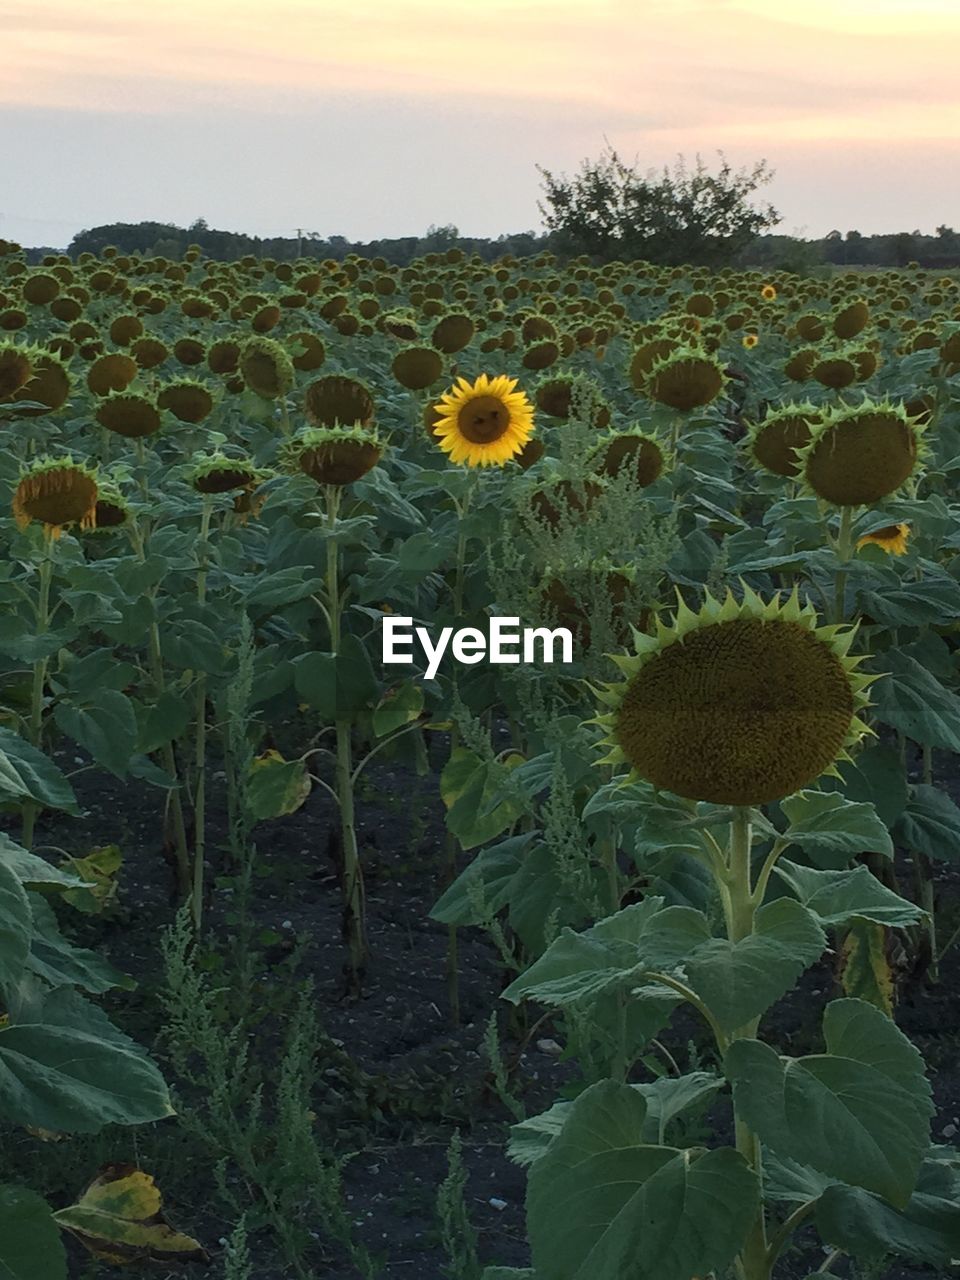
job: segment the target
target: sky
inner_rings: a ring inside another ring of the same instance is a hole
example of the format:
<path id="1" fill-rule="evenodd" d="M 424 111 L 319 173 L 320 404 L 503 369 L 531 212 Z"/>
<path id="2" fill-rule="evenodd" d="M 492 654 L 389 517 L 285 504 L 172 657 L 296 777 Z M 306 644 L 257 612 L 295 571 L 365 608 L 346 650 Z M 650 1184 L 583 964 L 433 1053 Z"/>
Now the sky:
<path id="1" fill-rule="evenodd" d="M 736 167 L 765 157 L 776 176 L 764 193 L 782 213 L 781 233 L 811 236 L 854 228 L 864 233 L 960 226 L 960 0 L 150 0 L 0 0 L 0 237 L 62 248 L 82 228 L 115 221 L 154 220 L 186 225 L 203 216 L 210 226 L 265 236 L 294 235 L 297 229 L 356 240 L 422 234 L 429 225 L 455 224 L 464 235 L 488 236 L 540 228 L 538 166 L 570 174 L 609 144 L 643 169 L 661 166 L 681 154 L 715 164 L 721 149 Z"/>

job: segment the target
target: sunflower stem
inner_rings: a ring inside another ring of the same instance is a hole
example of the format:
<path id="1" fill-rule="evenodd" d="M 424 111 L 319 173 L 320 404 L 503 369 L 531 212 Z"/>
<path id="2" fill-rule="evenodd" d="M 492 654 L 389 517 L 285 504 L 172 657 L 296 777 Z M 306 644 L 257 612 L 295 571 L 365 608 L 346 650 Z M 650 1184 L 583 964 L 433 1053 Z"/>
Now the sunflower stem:
<path id="1" fill-rule="evenodd" d="M 730 832 L 727 893 L 728 911 L 727 925 L 729 941 L 736 943 L 750 936 L 754 931 L 756 900 L 752 884 L 752 809 L 739 806 L 734 809 Z M 740 1254 L 741 1270 L 745 1280 L 768 1280 L 772 1263 L 768 1250 L 765 1218 L 761 1207 L 749 1230 Z M 761 1150 L 759 1140 L 740 1115 L 734 1102 L 736 1147 L 762 1183 Z M 756 1037 L 759 1018 L 732 1032 L 730 1040 Z"/>
<path id="2" fill-rule="evenodd" d="M 197 678 L 195 711 L 196 721 L 195 756 L 196 779 L 194 805 L 194 854 L 191 896 L 191 916 L 195 931 L 199 934 L 202 923 L 204 884 L 205 831 L 205 782 L 207 728 L 206 719 L 206 702 L 207 688 L 206 673 L 200 672 Z M 206 602 L 206 586 L 208 563 L 208 541 L 213 508 L 212 498 L 205 495 L 201 520 L 199 539 L 197 585 L 197 602 L 202 607 Z"/>
<path id="3" fill-rule="evenodd" d="M 50 598 L 53 568 L 53 537 L 49 526 L 44 526 L 44 554 L 39 567 L 39 590 L 36 611 L 36 636 L 41 637 L 48 631 L 50 616 Z M 33 666 L 33 678 L 28 739 L 33 747 L 40 749 L 43 724 L 44 692 L 48 662 L 47 656 L 36 660 Z M 35 801 L 28 801 L 23 805 L 22 820 L 22 846 L 27 849 L 31 848 L 36 820 L 41 808 Z"/>
<path id="4" fill-rule="evenodd" d="M 366 965 L 367 949 L 365 933 L 364 887 L 355 824 L 355 778 L 352 753 L 352 726 L 350 720 L 337 718 L 336 723 L 336 792 L 340 816 L 341 834 L 343 911 L 342 932 L 347 948 L 346 974 L 348 994 L 359 997 Z M 339 577 L 339 556 L 335 533 L 340 504 L 341 490 L 338 486 L 325 485 L 327 541 L 326 589 L 331 651 L 336 656 L 341 649 L 343 602 Z"/>
<path id="5" fill-rule="evenodd" d="M 467 540 L 466 521 L 478 479 L 474 475 L 472 484 L 468 486 L 460 502 L 455 503 L 458 519 L 458 535 L 452 594 L 453 611 L 455 623 L 460 620 L 463 609 Z M 446 967 L 449 1014 L 451 1025 L 458 1028 L 460 1021 L 459 958 L 457 926 L 451 923 L 448 927 Z M 444 889 L 454 882 L 457 872 L 457 838 L 448 828 L 445 846 L 445 864 L 442 880 Z M 450 758 L 460 746 L 460 726 L 454 721 L 450 735 Z"/>
<path id="6" fill-rule="evenodd" d="M 845 604 L 847 573 L 846 566 L 852 558 L 854 549 L 853 542 L 853 528 L 855 508 L 847 506 L 840 508 L 840 523 L 835 548 L 840 564 L 835 577 L 834 616 L 833 621 L 838 624 L 845 620 Z"/>
<path id="7" fill-rule="evenodd" d="M 182 801 L 179 773 L 173 742 L 166 742 L 161 749 L 161 757 L 165 771 L 174 783 L 168 794 L 169 811 L 172 816 L 176 865 L 177 891 L 180 899 L 185 902 L 190 894 L 191 878 L 190 852 Z M 166 687 L 159 627 L 155 617 L 148 630 L 148 649 L 150 672 L 156 697 L 162 696 Z M 141 564 L 146 561 L 145 536 L 136 519 L 128 521 L 129 536 L 138 560 Z M 148 591 L 148 598 L 152 605 L 159 586 L 155 586 Z"/>

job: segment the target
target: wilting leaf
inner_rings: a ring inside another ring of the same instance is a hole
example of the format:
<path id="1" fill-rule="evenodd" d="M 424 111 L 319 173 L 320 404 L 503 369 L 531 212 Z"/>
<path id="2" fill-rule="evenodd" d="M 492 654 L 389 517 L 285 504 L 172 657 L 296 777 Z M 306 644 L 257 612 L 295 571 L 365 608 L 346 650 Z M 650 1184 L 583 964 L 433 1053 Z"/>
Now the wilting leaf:
<path id="1" fill-rule="evenodd" d="M 85 858 L 69 858 L 62 864 L 63 868 L 79 875 L 86 883 L 86 887 L 63 892 L 63 899 L 78 910 L 86 914 L 99 914 L 115 903 L 118 889 L 117 876 L 122 863 L 122 853 L 117 845 L 110 845 L 94 848 Z"/>
<path id="2" fill-rule="evenodd" d="M 162 1217 L 162 1196 L 150 1175 L 129 1165 L 115 1164 L 105 1166 L 85 1190 L 76 1204 L 55 1213 L 56 1221 L 78 1238 L 93 1255 L 110 1263 L 127 1265 L 151 1261 L 209 1262 L 209 1257 L 198 1241 L 173 1229 Z"/>

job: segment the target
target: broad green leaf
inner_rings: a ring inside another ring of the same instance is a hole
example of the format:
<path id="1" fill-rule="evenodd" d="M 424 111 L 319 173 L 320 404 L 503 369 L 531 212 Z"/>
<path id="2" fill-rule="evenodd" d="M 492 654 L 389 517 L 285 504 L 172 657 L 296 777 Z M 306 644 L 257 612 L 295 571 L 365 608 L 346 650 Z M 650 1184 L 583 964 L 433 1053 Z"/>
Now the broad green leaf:
<path id="1" fill-rule="evenodd" d="M 85 707 L 64 701 L 58 703 L 54 713 L 54 719 L 59 728 L 88 752 L 94 760 L 119 778 L 126 777 L 128 762 L 136 747 L 138 735 L 136 718 L 132 703 L 120 691 L 104 690 L 98 694 L 95 701 Z"/>
<path id="2" fill-rule="evenodd" d="M 789 824 L 785 836 L 803 849 L 810 847 L 852 857 L 864 852 L 875 852 L 893 858 L 893 846 L 889 833 L 872 804 L 851 801 L 836 792 L 802 791 L 780 802 Z"/>
<path id="3" fill-rule="evenodd" d="M 0 862 L 0 990 L 19 981 L 29 956 L 31 938 L 33 929 L 31 909 L 27 894 L 15 872 L 5 862 Z"/>
<path id="4" fill-rule="evenodd" d="M 43 1198 L 32 1191 L 22 1187 L 0 1184 L 0 1280 L 60 1280 L 67 1280 L 67 1261 L 59 1231 L 49 1206 Z"/>
<path id="5" fill-rule="evenodd" d="M 10 868 L 22 884 L 29 887 L 61 889 L 82 888 L 84 881 L 78 876 L 53 866 L 45 860 L 15 844 L 6 834 L 0 832 L 0 865 Z"/>
<path id="6" fill-rule="evenodd" d="M 960 584 L 940 570 L 935 577 L 926 577 L 917 581 L 904 581 L 894 588 L 881 591 L 868 591 L 857 594 L 861 610 L 876 622 L 891 627 L 914 627 L 929 624 L 943 624 L 960 616 Z"/>
<path id="7" fill-rule="evenodd" d="M 508 839 L 479 852 L 470 864 L 446 890 L 430 912 L 430 918 L 449 924 L 463 925 L 483 923 L 480 913 L 485 917 L 492 917 L 510 901 L 511 887 L 537 833 L 529 832 Z"/>
<path id="8" fill-rule="evenodd" d="M 817 1202 L 815 1220 L 819 1234 L 826 1243 L 862 1260 L 878 1262 L 887 1255 L 904 1257 L 944 1269 L 960 1255 L 960 1207 L 955 1199 L 916 1192 L 903 1209 L 898 1209 L 868 1191 L 852 1187 L 835 1185 L 828 1188 Z"/>
<path id="9" fill-rule="evenodd" d="M 45 808 L 62 810 L 74 816 L 80 816 L 80 810 L 70 784 L 58 768 L 40 751 L 30 745 L 10 730 L 0 728 L 0 799 L 9 799 L 19 803 L 30 798 Z"/>
<path id="10" fill-rule="evenodd" d="M 542 1156 L 550 1144 L 560 1133 L 573 1104 L 570 1100 L 556 1103 L 546 1111 L 511 1126 L 507 1152 L 510 1159 L 524 1167 L 529 1167 Z"/>
<path id="11" fill-rule="evenodd" d="M 561 1131 L 529 1172 L 527 1218 L 534 1270 L 554 1280 L 591 1280 L 608 1276 L 623 1280 L 682 1280 L 726 1267 L 740 1248 L 759 1205 L 757 1177 L 735 1150 L 685 1151 L 643 1143 L 646 1102 L 633 1088 L 605 1080 L 583 1092 L 570 1107 Z"/>
<path id="12" fill-rule="evenodd" d="M 0 1106 L 5 1118 L 16 1124 L 63 1132 L 96 1133 L 108 1123 L 133 1124 L 162 1119 L 174 1115 L 160 1072 L 147 1059 L 83 1031 L 36 1024 L 17 1024 L 0 1029 Z"/>
<path id="13" fill-rule="evenodd" d="M 138 753 L 149 754 L 158 750 L 168 743 L 178 741 L 186 732 L 191 722 L 193 713 L 190 703 L 182 696 L 168 690 L 161 693 L 154 705 L 144 709 L 140 717 L 138 740 L 135 748 Z"/>
<path id="14" fill-rule="evenodd" d="M 662 909 L 662 898 L 648 898 L 640 903 L 630 905 L 580 934 L 565 928 L 543 955 L 530 966 L 502 993 L 504 998 L 516 1003 L 525 998 L 557 1006 L 595 1000 L 604 993 L 640 986 L 652 971 L 670 971 L 690 954 L 695 947 L 710 940 L 708 923 L 702 913 L 681 906 Z M 668 988 L 651 980 L 647 994 L 655 993 L 668 1003 L 679 999 Z"/>
<path id="15" fill-rule="evenodd" d="M 648 1083 L 630 1085 L 644 1097 L 647 1104 L 647 1113 L 644 1123 L 644 1140 L 651 1143 L 664 1144 L 667 1126 L 689 1109 L 705 1104 L 725 1085 L 724 1079 L 710 1073 L 697 1071 L 679 1077 L 665 1076 Z"/>
<path id="16" fill-rule="evenodd" d="M 737 1112 L 765 1143 L 779 1154 L 850 1184 L 874 1192 L 902 1208 L 912 1195 L 920 1165 L 929 1145 L 930 1093 L 919 1054 L 891 1020 L 863 1001 L 846 999 L 833 1002 L 824 1013 L 826 1053 L 797 1059 L 782 1058 L 768 1045 L 752 1040 L 737 1040 L 725 1054 L 725 1071 L 733 1086 Z"/>
<path id="17" fill-rule="evenodd" d="M 755 933 L 734 944 L 725 938 L 713 938 L 694 949 L 685 965 L 688 985 L 701 997 L 724 1031 L 731 1032 L 760 1016 L 792 988 L 804 970 L 820 958 L 827 945 L 826 937 L 812 914 L 793 899 L 780 898 L 757 911 Z"/>
<path id="18" fill-rule="evenodd" d="M 899 843 L 934 860 L 954 862 L 960 860 L 960 809 L 945 792 L 932 785 L 919 784 L 911 787 L 908 802 L 895 828 L 895 834 Z"/>
<path id="19" fill-rule="evenodd" d="M 892 829 L 907 803 L 908 788 L 899 754 L 895 747 L 874 743 L 858 753 L 854 762 L 839 762 L 838 769 L 843 778 L 822 778 L 818 785 L 824 789 L 840 791 L 849 800 L 873 804 L 881 820 L 888 830 Z"/>
<path id="20" fill-rule="evenodd" d="M 421 574 L 431 572 L 440 567 L 449 557 L 451 550 L 447 539 L 437 537 L 435 531 L 414 533 L 401 544 L 398 555 L 398 565 L 402 572 Z"/>
<path id="21" fill-rule="evenodd" d="M 34 933 L 26 968 L 53 986 L 78 986 L 96 995 L 113 988 L 132 989 L 135 985 L 133 980 L 120 973 L 104 958 L 94 951 L 74 946 L 60 933 L 54 914 L 45 900 L 35 893 L 30 898 L 33 917 Z"/>
<path id="22" fill-rule="evenodd" d="M 914 658 L 896 650 L 888 650 L 874 666 L 876 670 L 884 670 L 890 678 L 878 681 L 872 689 L 876 715 L 884 723 L 919 743 L 960 753 L 960 697 L 946 687 Z"/>
<path id="23" fill-rule="evenodd" d="M 774 870 L 825 928 L 847 924 L 857 919 L 875 922 L 893 927 L 903 927 L 917 922 L 923 918 L 923 912 L 916 906 L 887 888 L 863 864 L 849 870 L 825 871 L 809 868 L 781 859 Z"/>
<path id="24" fill-rule="evenodd" d="M 373 729 L 376 736 L 383 737 L 418 719 L 423 711 L 424 697 L 422 687 L 408 680 L 396 688 L 387 691 L 374 711 L 373 720 Z"/>
<path id="25" fill-rule="evenodd" d="M 161 629 L 161 647 L 164 661 L 172 667 L 181 670 L 196 670 L 216 674 L 224 669 L 227 655 L 223 642 L 211 628 L 198 620 L 190 618 L 179 618 L 168 621 Z"/>
<path id="26" fill-rule="evenodd" d="M 276 569 L 270 573 L 257 576 L 248 590 L 246 597 L 246 608 L 255 617 L 274 612 L 324 590 L 324 580 L 320 577 L 311 575 L 305 566 L 291 566 L 286 568 Z"/>
<path id="27" fill-rule="evenodd" d="M 294 660 L 294 682 L 298 693 L 329 723 L 351 720 L 359 711 L 377 698 L 378 687 L 366 650 L 356 637 L 348 635 L 344 639 L 339 654 L 311 652 Z"/>

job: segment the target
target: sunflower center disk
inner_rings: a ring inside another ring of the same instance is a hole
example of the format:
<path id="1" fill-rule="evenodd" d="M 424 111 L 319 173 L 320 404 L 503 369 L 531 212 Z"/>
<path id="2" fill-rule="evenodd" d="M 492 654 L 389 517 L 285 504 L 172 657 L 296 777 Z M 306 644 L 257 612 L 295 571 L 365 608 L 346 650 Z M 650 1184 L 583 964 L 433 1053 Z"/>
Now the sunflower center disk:
<path id="1" fill-rule="evenodd" d="M 853 695 L 842 664 L 829 648 L 804 628 L 790 623 L 742 620 L 704 628 L 667 647 L 641 669 L 628 685 L 617 721 L 616 736 L 624 753 L 641 776 L 680 796 L 722 804 L 759 805 L 792 794 L 825 772 L 841 750 L 854 713 Z"/>
<path id="2" fill-rule="evenodd" d="M 489 444 L 501 438 L 507 431 L 510 423 L 509 414 L 503 402 L 495 396 L 484 395 L 470 399 L 460 410 L 458 416 L 458 426 L 461 434 L 473 444 Z"/>

